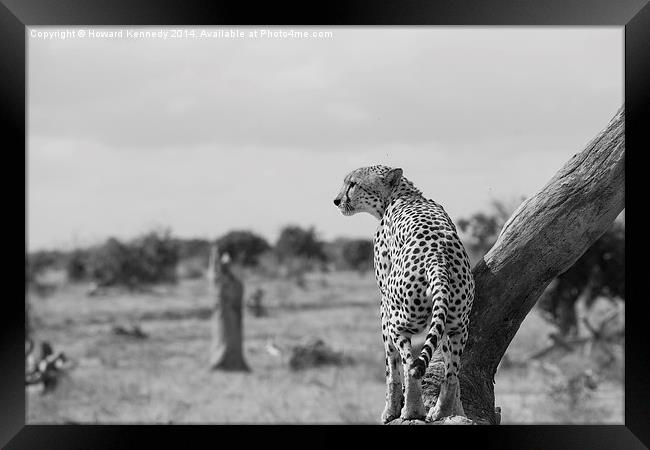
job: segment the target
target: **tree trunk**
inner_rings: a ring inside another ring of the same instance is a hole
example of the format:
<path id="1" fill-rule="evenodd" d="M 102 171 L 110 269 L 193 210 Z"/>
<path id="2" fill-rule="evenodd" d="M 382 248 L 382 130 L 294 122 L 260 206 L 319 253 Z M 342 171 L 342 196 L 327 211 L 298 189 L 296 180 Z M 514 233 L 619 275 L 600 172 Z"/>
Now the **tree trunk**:
<path id="1" fill-rule="evenodd" d="M 461 398 L 467 416 L 478 423 L 498 424 L 500 415 L 495 411 L 494 378 L 499 363 L 520 325 L 548 284 L 558 275 L 567 269 L 605 232 L 624 207 L 624 107 L 622 107 L 608 125 L 581 153 L 575 155 L 540 191 L 522 204 L 504 226 L 495 245 L 473 269 L 476 286 L 474 305 L 470 317 L 469 338 L 461 359 L 462 367 L 460 372 Z M 426 405 L 434 404 L 439 392 L 443 371 L 441 354 L 436 352 L 424 378 L 423 388 Z"/>
<path id="2" fill-rule="evenodd" d="M 208 275 L 212 293 L 214 294 L 214 286 L 218 289 L 212 317 L 212 342 L 210 356 L 210 366 L 212 370 L 250 371 L 243 355 L 243 285 L 231 271 L 228 259 L 218 260 L 216 246 L 211 249 L 210 265 Z"/>

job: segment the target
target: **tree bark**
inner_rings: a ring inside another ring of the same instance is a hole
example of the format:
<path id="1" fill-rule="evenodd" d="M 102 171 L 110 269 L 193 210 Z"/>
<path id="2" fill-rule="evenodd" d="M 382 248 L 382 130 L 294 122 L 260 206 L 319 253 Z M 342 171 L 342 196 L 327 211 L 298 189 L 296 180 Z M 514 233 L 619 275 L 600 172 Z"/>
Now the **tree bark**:
<path id="1" fill-rule="evenodd" d="M 462 368 L 460 372 L 461 400 L 468 418 L 478 423 L 499 424 L 500 414 L 495 410 L 494 377 L 499 363 L 520 325 L 548 284 L 557 276 L 569 268 L 607 229 L 622 210 L 625 202 L 624 181 L 624 107 L 621 107 L 605 129 L 587 145 L 583 151 L 573 156 L 541 190 L 521 204 L 505 225 L 495 245 L 473 269 L 476 286 L 476 293 L 470 318 L 469 337 L 461 360 Z M 441 353 L 436 352 L 424 378 L 423 387 L 425 405 L 434 404 L 439 391 L 443 373 Z"/>
<path id="2" fill-rule="evenodd" d="M 249 371 L 250 369 L 245 360 L 243 354 L 243 283 L 232 273 L 228 259 L 218 260 L 216 245 L 211 250 L 208 278 L 211 286 L 210 292 L 214 293 L 214 287 L 218 288 L 217 296 L 212 317 L 212 340 L 210 356 L 210 366 L 212 370 Z"/>

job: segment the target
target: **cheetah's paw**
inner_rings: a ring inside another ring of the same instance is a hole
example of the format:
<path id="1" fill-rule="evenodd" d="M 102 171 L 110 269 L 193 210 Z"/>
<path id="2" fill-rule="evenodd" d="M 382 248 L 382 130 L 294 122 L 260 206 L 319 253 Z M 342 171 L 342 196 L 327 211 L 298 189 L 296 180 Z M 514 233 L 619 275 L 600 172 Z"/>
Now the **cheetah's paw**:
<path id="1" fill-rule="evenodd" d="M 421 403 L 416 405 L 404 406 L 401 411 L 400 418 L 403 420 L 414 420 L 418 419 L 420 420 L 424 419 L 427 413 L 424 405 Z"/>
<path id="2" fill-rule="evenodd" d="M 439 402 L 435 406 L 431 407 L 429 411 L 426 416 L 426 422 L 434 422 L 439 420 L 443 418 L 455 415 L 452 407 L 443 408 Z"/>
<path id="3" fill-rule="evenodd" d="M 381 420 L 383 424 L 386 424 L 400 417 L 400 416 L 399 412 L 395 413 L 394 412 L 384 411 L 381 416 Z"/>

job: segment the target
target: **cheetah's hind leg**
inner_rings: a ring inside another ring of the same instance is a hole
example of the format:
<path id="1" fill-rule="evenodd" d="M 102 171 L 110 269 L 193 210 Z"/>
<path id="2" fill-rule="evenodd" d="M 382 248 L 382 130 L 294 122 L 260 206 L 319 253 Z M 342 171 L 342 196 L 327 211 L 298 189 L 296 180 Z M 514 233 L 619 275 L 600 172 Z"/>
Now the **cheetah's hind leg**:
<path id="1" fill-rule="evenodd" d="M 381 416 L 381 421 L 385 424 L 399 417 L 404 403 L 404 398 L 402 381 L 402 377 L 400 373 L 399 354 L 391 343 L 385 342 L 386 384 L 386 401 L 384 410 Z"/>
<path id="2" fill-rule="evenodd" d="M 400 418 L 404 420 L 424 419 L 427 412 L 423 402 L 421 384 L 421 380 L 416 378 L 410 374 L 410 367 L 413 362 L 412 348 L 410 337 L 400 335 L 397 339 L 397 346 L 400 350 L 400 355 L 402 359 L 402 364 L 404 379 L 404 405 L 401 410 Z"/>
<path id="3" fill-rule="evenodd" d="M 449 336 L 447 340 L 442 347 L 446 370 L 446 374 L 441 386 L 440 392 L 436 404 L 428 412 L 426 420 L 432 422 L 447 417 L 457 415 L 466 416 L 460 398 L 460 386 L 458 377 L 460 358 L 467 334 L 466 330 L 464 333 L 460 333 Z"/>
<path id="4" fill-rule="evenodd" d="M 435 405 L 429 411 L 426 418 L 426 422 L 434 422 L 443 418 L 457 415 L 460 416 L 466 417 L 460 398 L 460 388 L 457 377 L 451 384 L 449 377 L 442 383 L 439 396 Z"/>

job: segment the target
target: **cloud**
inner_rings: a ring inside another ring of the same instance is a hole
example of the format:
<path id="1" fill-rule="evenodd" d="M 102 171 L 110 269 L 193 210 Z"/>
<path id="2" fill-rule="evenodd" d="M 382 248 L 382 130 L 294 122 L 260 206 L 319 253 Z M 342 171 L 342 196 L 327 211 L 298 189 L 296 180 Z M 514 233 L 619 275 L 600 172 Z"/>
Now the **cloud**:
<path id="1" fill-rule="evenodd" d="M 214 237 L 232 228 L 249 228 L 274 240 L 283 224 L 315 225 L 327 238 L 339 235 L 368 236 L 375 227 L 372 217 L 341 218 L 331 202 L 345 173 L 354 168 L 378 163 L 399 166 L 426 194 L 443 204 L 453 219 L 483 208 L 491 198 L 530 195 L 605 126 L 623 100 L 622 28 L 518 28 L 378 27 L 368 28 L 332 27 L 333 40 L 160 40 L 138 41 L 102 40 L 29 41 L 28 94 L 28 216 L 30 247 L 69 242 L 72 236 L 96 240 L 111 235 L 129 237 L 156 224 L 169 225 L 178 235 Z"/>
<path id="2" fill-rule="evenodd" d="M 334 28 L 335 38 L 322 41 L 245 40 L 241 41 L 110 41 L 30 41 L 30 132 L 35 136 L 92 139 L 115 148 L 134 146 L 149 148 L 201 145 L 288 147 L 334 151 L 356 146 L 393 143 L 435 143 L 453 148 L 518 133 L 551 143 L 558 135 L 575 136 L 576 125 L 617 109 L 612 93 L 622 93 L 622 55 L 620 30 L 612 29 L 595 33 L 583 30 L 445 29 L 421 27 L 414 29 L 375 28 L 367 30 Z M 602 64 L 603 53 L 621 64 Z"/>

